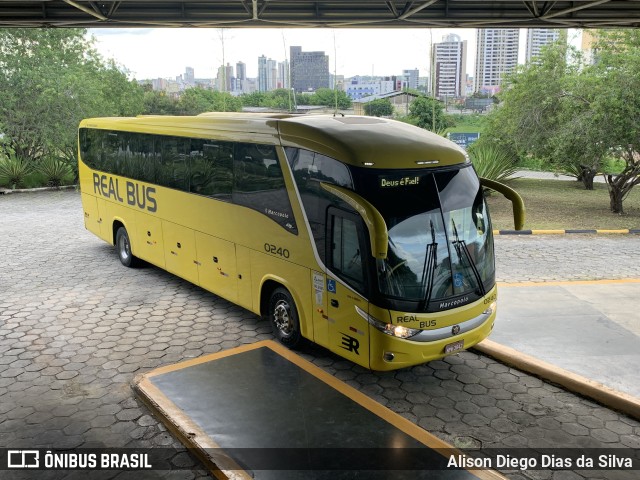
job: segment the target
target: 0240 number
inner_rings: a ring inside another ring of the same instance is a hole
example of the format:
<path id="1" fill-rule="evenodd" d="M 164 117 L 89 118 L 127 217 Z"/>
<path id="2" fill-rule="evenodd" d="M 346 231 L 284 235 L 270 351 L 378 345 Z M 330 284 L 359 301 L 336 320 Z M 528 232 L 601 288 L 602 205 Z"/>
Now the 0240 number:
<path id="1" fill-rule="evenodd" d="M 287 259 L 291 256 L 289 250 L 278 247 L 275 245 L 267 243 L 265 243 L 264 246 L 264 250 L 268 253 L 281 256 L 282 257 Z"/>

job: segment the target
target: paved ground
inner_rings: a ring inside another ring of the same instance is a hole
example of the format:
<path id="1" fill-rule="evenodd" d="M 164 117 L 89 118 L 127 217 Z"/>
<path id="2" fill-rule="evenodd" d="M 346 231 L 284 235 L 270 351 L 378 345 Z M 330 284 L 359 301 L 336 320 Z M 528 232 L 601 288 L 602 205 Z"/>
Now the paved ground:
<path id="1" fill-rule="evenodd" d="M 271 337 L 269 325 L 254 315 L 154 267 L 131 270 L 120 266 L 113 249 L 84 230 L 79 195 L 73 191 L 0 196 L 0 222 L 3 256 L 0 281 L 0 447 L 114 447 L 179 446 L 134 397 L 129 385 L 135 374 L 192 357 Z M 482 356 L 469 352 L 399 372 L 371 373 L 317 347 L 309 349 L 304 356 L 322 368 L 443 439 L 461 447 L 627 447 L 640 449 L 640 423 Z M 498 277 L 503 281 L 551 280 L 640 277 L 638 238 L 634 236 L 497 237 Z M 505 472 L 510 478 L 571 479 L 586 478 L 637 479 L 637 472 L 548 471 Z M 151 477 L 196 478 L 204 476 L 193 461 L 194 470 L 152 473 Z M 39 472 L 38 478 L 65 478 L 64 472 Z M 192 461 L 183 454 L 174 460 L 181 465 Z M 90 478 L 111 478 L 112 471 L 101 475 L 92 473 Z M 121 474 L 118 478 L 141 476 Z"/>
<path id="2" fill-rule="evenodd" d="M 500 288 L 498 314 L 491 340 L 602 384 L 640 399 L 640 371 L 632 366 L 640 365 L 640 312 L 638 308 L 640 296 L 640 281 L 626 280 L 611 281 L 542 283 L 530 284 L 503 284 Z"/>

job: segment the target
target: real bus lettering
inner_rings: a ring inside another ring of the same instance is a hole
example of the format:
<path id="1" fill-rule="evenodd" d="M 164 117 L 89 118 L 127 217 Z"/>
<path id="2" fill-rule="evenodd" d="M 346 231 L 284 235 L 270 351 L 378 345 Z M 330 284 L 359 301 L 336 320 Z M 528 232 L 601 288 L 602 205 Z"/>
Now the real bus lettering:
<path id="1" fill-rule="evenodd" d="M 145 209 L 151 212 L 157 212 L 157 202 L 155 198 L 156 189 L 153 187 L 147 187 L 133 182 L 127 181 L 126 183 L 127 205 L 136 206 L 141 209 Z"/>
<path id="2" fill-rule="evenodd" d="M 145 209 L 150 212 L 157 212 L 157 202 L 155 197 L 156 189 L 153 187 L 148 187 L 144 185 L 140 185 L 134 182 L 126 181 L 125 186 L 126 203 L 130 206 L 136 206 L 141 209 Z M 125 203 L 124 199 L 120 193 L 120 188 L 119 179 L 104 175 L 93 173 L 93 181 L 94 193 L 102 196 L 108 199 L 112 199 L 121 203 Z"/>

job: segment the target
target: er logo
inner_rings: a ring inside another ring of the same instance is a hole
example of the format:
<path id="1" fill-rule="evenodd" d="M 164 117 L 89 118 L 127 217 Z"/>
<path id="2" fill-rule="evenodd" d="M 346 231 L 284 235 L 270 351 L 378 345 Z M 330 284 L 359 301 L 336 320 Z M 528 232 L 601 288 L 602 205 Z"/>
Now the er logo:
<path id="1" fill-rule="evenodd" d="M 359 350 L 359 340 L 355 338 L 341 332 L 342 334 L 342 339 L 341 348 L 348 350 L 350 352 L 355 352 L 355 354 L 359 355 L 358 348 Z"/>

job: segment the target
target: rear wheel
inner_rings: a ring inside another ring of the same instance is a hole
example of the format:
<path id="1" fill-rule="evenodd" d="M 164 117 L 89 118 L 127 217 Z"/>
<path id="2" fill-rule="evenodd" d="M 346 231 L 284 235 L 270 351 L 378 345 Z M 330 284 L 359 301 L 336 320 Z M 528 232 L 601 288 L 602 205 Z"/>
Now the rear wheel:
<path id="1" fill-rule="evenodd" d="M 294 302 L 288 290 L 282 287 L 278 287 L 272 293 L 270 297 L 268 313 L 273 332 L 280 343 L 290 348 L 294 348 L 302 343 L 302 336 L 300 332 L 298 313 Z"/>
<path id="2" fill-rule="evenodd" d="M 128 234 L 124 227 L 120 227 L 117 231 L 115 240 L 116 248 L 119 258 L 122 264 L 127 267 L 133 267 L 137 266 L 139 262 L 138 258 L 133 255 L 131 251 L 131 246 Z"/>

